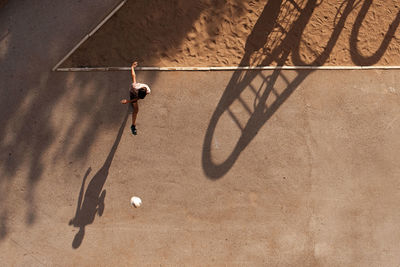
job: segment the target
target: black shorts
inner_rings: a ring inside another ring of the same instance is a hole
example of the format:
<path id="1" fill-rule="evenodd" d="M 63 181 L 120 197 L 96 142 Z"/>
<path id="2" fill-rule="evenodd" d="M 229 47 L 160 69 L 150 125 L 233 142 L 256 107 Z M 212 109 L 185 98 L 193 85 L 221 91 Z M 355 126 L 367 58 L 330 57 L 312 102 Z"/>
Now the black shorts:
<path id="1" fill-rule="evenodd" d="M 130 100 L 137 99 L 138 98 L 137 94 L 135 94 L 131 91 L 129 91 L 130 95 Z"/>

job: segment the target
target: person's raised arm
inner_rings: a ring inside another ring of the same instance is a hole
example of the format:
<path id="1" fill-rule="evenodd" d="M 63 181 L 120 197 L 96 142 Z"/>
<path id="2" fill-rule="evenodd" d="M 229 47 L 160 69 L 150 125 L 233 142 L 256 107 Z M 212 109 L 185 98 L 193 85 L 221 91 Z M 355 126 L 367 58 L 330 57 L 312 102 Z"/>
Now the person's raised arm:
<path id="1" fill-rule="evenodd" d="M 134 68 L 139 64 L 135 61 L 136 62 L 133 62 L 131 67 L 132 79 L 132 83 L 136 83 L 136 76 Z"/>

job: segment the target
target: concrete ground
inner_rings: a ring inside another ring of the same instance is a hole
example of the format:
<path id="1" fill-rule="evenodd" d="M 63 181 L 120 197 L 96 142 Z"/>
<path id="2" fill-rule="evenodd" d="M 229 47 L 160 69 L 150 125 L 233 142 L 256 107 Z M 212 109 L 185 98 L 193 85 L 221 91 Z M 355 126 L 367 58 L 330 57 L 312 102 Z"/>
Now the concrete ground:
<path id="1" fill-rule="evenodd" d="M 139 266 L 147 265 L 244 266 L 398 266 L 400 262 L 400 210 L 399 152 L 400 148 L 400 79 L 397 71 L 276 71 L 222 72 L 138 72 L 138 80 L 149 83 L 153 92 L 140 103 L 137 137 L 130 134 L 128 107 L 118 103 L 126 96 L 130 80 L 130 72 L 56 73 L 50 70 L 78 40 L 117 3 L 111 1 L 70 1 L 54 4 L 50 0 L 40 5 L 25 1 L 9 1 L 0 12 L 0 126 L 0 262 L 6 266 Z M 144 205 L 138 209 L 131 208 L 128 201 L 132 195 L 141 196 Z M 83 17 L 82 10 L 91 10 Z"/>

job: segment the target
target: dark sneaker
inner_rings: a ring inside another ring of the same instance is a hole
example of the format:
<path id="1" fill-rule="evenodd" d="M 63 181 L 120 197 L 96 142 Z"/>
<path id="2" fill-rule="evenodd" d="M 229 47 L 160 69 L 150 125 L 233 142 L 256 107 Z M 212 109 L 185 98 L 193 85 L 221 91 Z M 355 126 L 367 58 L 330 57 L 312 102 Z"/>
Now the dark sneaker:
<path id="1" fill-rule="evenodd" d="M 132 124 L 131 129 L 133 135 L 137 135 L 137 131 L 135 126 L 133 125 Z"/>

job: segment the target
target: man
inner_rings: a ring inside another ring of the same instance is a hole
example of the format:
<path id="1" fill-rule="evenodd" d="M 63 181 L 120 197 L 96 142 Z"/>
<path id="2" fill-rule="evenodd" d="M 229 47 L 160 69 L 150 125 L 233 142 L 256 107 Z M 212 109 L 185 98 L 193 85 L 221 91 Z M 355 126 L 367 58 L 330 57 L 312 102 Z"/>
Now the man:
<path id="1" fill-rule="evenodd" d="M 136 82 L 136 77 L 134 68 L 139 64 L 135 62 L 134 62 L 131 67 L 132 79 L 132 84 L 130 88 L 130 100 L 124 99 L 120 101 L 122 105 L 123 104 L 132 103 L 133 109 L 131 130 L 133 135 L 137 135 L 136 122 L 136 120 L 139 109 L 137 101 L 140 99 L 144 99 L 146 95 L 151 93 L 151 91 L 148 85 L 146 84 Z"/>

